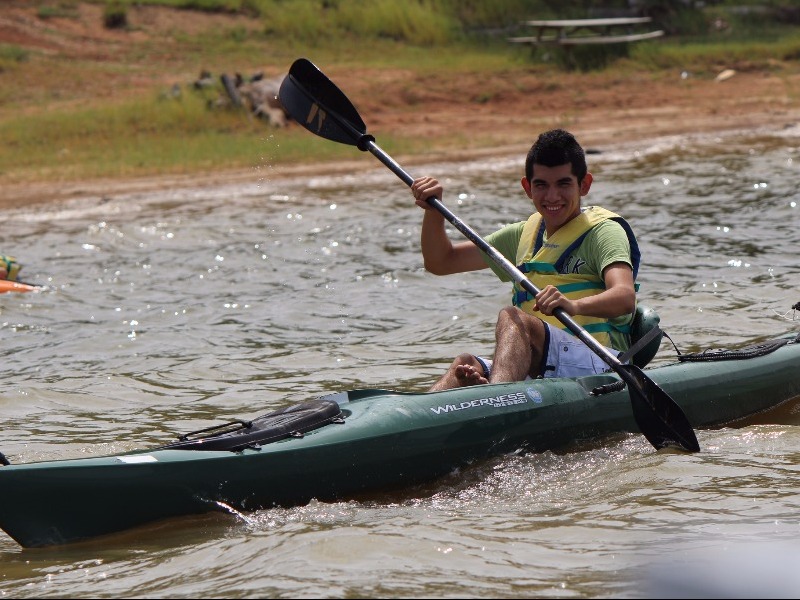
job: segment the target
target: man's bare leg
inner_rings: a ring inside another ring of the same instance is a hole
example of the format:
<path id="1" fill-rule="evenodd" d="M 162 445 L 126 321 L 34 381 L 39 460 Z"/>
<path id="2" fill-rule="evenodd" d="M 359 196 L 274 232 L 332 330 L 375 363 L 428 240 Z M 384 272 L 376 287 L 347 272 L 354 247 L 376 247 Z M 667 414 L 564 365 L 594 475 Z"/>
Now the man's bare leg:
<path id="1" fill-rule="evenodd" d="M 490 378 L 491 383 L 522 381 L 529 375 L 533 377 L 540 375 L 539 371 L 543 353 L 543 348 L 546 335 L 544 323 L 539 319 L 528 314 L 515 307 L 507 307 L 502 310 L 498 317 L 496 328 L 496 346 Z"/>
<path id="2" fill-rule="evenodd" d="M 474 356 L 467 353 L 458 355 L 441 379 L 432 386 L 429 391 L 439 391 L 472 385 L 486 384 L 489 381 L 484 376 L 483 368 Z"/>
<path id="3" fill-rule="evenodd" d="M 543 354 L 544 341 L 546 336 L 544 322 L 514 307 L 506 307 L 499 313 L 496 328 L 496 346 L 490 380 L 486 378 L 482 366 L 473 355 L 466 353 L 459 355 L 453 362 L 446 373 L 428 391 L 439 391 L 472 385 L 506 382 L 523 381 L 527 376 L 538 377 Z"/>

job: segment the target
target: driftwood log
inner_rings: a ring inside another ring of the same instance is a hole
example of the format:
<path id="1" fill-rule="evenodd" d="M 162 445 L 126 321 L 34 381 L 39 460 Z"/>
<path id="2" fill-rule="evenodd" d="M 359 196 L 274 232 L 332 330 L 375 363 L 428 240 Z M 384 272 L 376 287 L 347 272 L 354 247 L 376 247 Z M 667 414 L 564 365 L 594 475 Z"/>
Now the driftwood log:
<path id="1" fill-rule="evenodd" d="M 278 99 L 278 92 L 284 76 L 265 79 L 263 78 L 254 79 L 246 83 L 240 84 L 237 89 L 241 99 L 246 103 L 253 114 L 266 120 L 275 127 L 285 127 L 289 118 Z"/>
<path id="2" fill-rule="evenodd" d="M 266 78 L 259 72 L 247 79 L 237 72 L 234 77 L 226 73 L 221 74 L 217 82 L 210 72 L 203 70 L 198 78 L 193 84 L 194 89 L 200 91 L 215 89 L 219 90 L 219 83 L 223 87 L 217 99 L 208 101 L 209 107 L 214 108 L 230 107 L 247 110 L 249 115 L 253 115 L 264 120 L 274 127 L 284 127 L 290 122 L 291 118 L 282 106 L 278 98 L 278 94 L 284 75 Z"/>
<path id="3" fill-rule="evenodd" d="M 247 81 L 238 73 L 233 77 L 224 73 L 220 77 L 224 93 L 224 100 L 214 105 L 228 105 L 237 108 L 246 108 L 249 113 L 265 120 L 274 127 L 285 127 L 290 118 L 283 108 L 278 99 L 278 92 L 284 76 L 280 76 L 265 79 L 261 74 L 256 74 Z M 194 84 L 198 88 L 200 80 Z"/>

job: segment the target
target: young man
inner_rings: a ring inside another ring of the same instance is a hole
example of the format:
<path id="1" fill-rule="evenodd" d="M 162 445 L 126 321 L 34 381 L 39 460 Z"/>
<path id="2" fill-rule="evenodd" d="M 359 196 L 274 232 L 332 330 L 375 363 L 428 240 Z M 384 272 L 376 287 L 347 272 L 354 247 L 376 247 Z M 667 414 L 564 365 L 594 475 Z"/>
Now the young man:
<path id="1" fill-rule="evenodd" d="M 587 168 L 583 149 L 569 132 L 557 128 L 541 134 L 527 155 L 522 186 L 537 211 L 527 221 L 511 224 L 488 236 L 485 240 L 521 269 L 541 292 L 533 298 L 515 282 L 512 305 L 501 310 L 496 325 L 496 345 L 493 362 L 467 353 L 457 356 L 445 375 L 430 389 L 435 391 L 467 385 L 515 381 L 538 377 L 570 377 L 601 372 L 608 368 L 605 362 L 563 326 L 552 313 L 558 306 L 617 356 L 631 344 L 628 335 L 636 305 L 635 282 L 640 256 L 637 242 L 630 227 L 620 216 L 599 207 L 581 208 L 581 198 L 588 194 L 593 179 Z M 442 200 L 443 188 L 435 178 L 421 176 L 410 186 L 417 205 L 424 209 L 421 240 L 425 269 L 437 275 L 465 272 L 491 267 L 502 281 L 510 281 L 509 276 L 470 241 L 453 244 L 445 232 L 445 218 L 425 201 L 432 196 Z"/>

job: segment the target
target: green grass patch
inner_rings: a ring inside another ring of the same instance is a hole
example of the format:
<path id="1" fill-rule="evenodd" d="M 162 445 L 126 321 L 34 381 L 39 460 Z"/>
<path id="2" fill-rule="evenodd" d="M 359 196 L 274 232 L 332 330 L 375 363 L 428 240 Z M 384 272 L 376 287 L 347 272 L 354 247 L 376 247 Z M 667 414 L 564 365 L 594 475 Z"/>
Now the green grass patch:
<path id="1" fill-rule="evenodd" d="M 710 72 L 722 65 L 731 67 L 770 68 L 771 63 L 777 60 L 796 60 L 800 55 L 800 34 L 794 33 L 790 36 L 774 42 L 752 41 L 679 41 L 662 44 L 651 43 L 636 45 L 631 51 L 630 56 L 632 61 L 650 70 L 673 69 L 691 70 L 697 72 Z"/>
<path id="2" fill-rule="evenodd" d="M 59 18 L 78 18 L 77 1 L 75 0 L 64 0 L 60 2 L 48 3 L 38 6 L 37 15 L 40 19 Z"/>
<path id="3" fill-rule="evenodd" d="M 27 61 L 30 55 L 30 52 L 18 46 L 10 44 L 4 44 L 0 43 L 0 64 L 11 65 Z"/>
<path id="4" fill-rule="evenodd" d="M 211 172 L 227 169 L 261 168 L 273 165 L 322 160 L 353 159 L 353 149 L 315 137 L 300 129 L 278 130 L 249 115 L 242 109 L 208 107 L 203 97 L 190 95 L 179 99 L 153 99 L 19 118 L 0 123 L 0 153 L 1 175 L 9 182 L 28 181 L 38 179 L 73 180 L 167 174 Z M 402 140 L 385 139 L 386 147 L 402 151 L 410 146 Z"/>

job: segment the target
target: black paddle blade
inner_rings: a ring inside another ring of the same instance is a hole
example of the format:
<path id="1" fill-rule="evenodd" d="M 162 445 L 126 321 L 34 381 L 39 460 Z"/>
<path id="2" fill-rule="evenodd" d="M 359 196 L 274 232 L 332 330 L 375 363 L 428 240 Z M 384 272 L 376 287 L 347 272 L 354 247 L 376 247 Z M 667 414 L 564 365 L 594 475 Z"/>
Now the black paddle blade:
<path id="1" fill-rule="evenodd" d="M 628 376 L 634 381 L 626 381 L 631 401 L 634 417 L 642 433 L 655 448 L 678 447 L 689 452 L 698 452 L 700 448 L 695 433 L 684 412 L 667 393 L 648 377 L 644 373 L 638 366 L 623 363 L 619 368 L 618 374 Z"/>
<path id="2" fill-rule="evenodd" d="M 369 142 L 375 139 L 366 133 L 366 126 L 355 108 L 346 96 L 312 63 L 302 57 L 293 63 L 279 90 L 278 98 L 286 111 L 299 123 L 314 134 L 333 141 L 355 146 L 365 151 Z"/>

